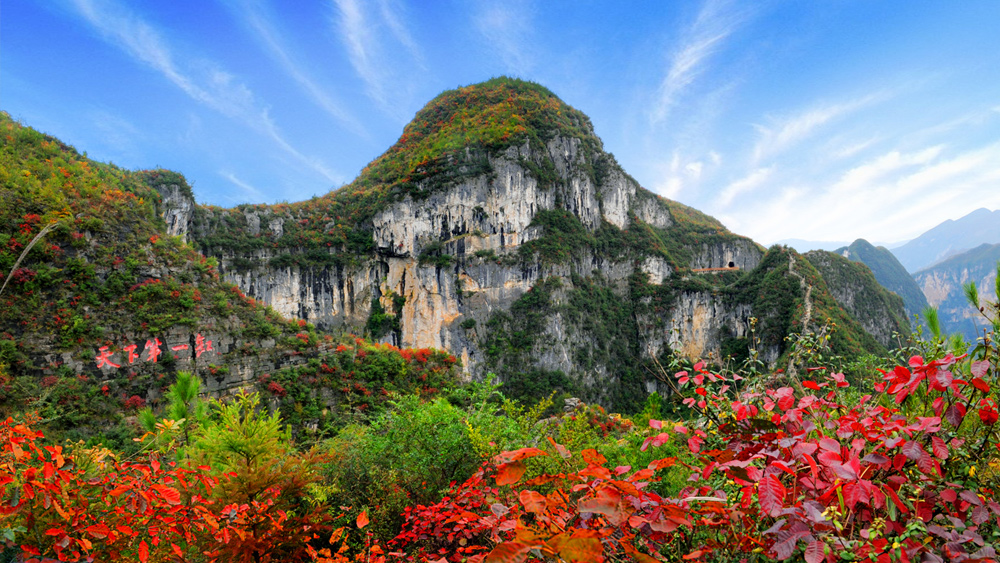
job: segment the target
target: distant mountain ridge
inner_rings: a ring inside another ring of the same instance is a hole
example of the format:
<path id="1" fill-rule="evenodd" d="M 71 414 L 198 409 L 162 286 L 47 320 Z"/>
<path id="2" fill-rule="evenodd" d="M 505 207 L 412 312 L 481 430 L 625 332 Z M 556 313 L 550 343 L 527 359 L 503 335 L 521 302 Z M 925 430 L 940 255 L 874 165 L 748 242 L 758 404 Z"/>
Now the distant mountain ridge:
<path id="1" fill-rule="evenodd" d="M 975 281 L 979 290 L 980 302 L 995 296 L 997 265 L 1000 260 L 1000 244 L 983 244 L 975 248 L 951 257 L 914 274 L 916 282 L 922 290 L 931 306 L 937 307 L 944 332 L 953 333 L 960 333 L 972 343 L 980 336 L 982 330 L 986 325 L 985 319 L 967 302 L 962 286 L 970 281 Z"/>
<path id="2" fill-rule="evenodd" d="M 777 241 L 775 244 L 785 245 L 793 248 L 800 253 L 804 253 L 815 250 L 822 250 L 832 252 L 839 252 L 839 250 L 851 244 L 849 241 L 820 241 L 795 238 L 788 238 Z M 898 241 L 890 243 L 874 242 L 872 246 L 877 246 L 884 247 L 891 250 L 907 243 L 909 241 Z"/>
<path id="3" fill-rule="evenodd" d="M 891 251 L 910 274 L 931 266 L 951 256 L 982 245 L 1000 243 L 1000 210 L 991 211 L 985 208 L 980 208 L 957 220 L 947 220 L 916 238 Z"/>
<path id="4" fill-rule="evenodd" d="M 912 319 L 913 315 L 920 315 L 929 303 L 918 285 L 891 251 L 882 246 L 876 247 L 863 239 L 858 239 L 850 245 L 837 249 L 835 253 L 853 261 L 865 264 L 872 272 L 880 285 L 900 296 L 903 300 L 907 316 Z"/>

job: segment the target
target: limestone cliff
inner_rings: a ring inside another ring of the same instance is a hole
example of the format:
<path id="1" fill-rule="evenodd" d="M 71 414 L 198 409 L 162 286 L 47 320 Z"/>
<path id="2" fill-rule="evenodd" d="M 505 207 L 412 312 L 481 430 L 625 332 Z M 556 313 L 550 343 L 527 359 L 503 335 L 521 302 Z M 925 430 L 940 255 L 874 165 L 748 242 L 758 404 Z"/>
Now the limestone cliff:
<path id="1" fill-rule="evenodd" d="M 760 315 L 762 324 L 788 324 L 753 311 L 752 300 L 734 298 L 728 287 L 759 265 L 764 250 L 750 240 L 733 234 L 709 216 L 646 192 L 604 151 L 587 118 L 537 85 L 501 79 L 443 94 L 418 113 L 399 141 L 348 186 L 311 201 L 273 206 L 247 205 L 232 209 L 198 208 L 190 225 L 191 235 L 205 253 L 218 259 L 223 278 L 282 313 L 328 328 L 363 331 L 398 345 L 445 348 L 460 356 L 470 378 L 494 371 L 507 381 L 508 389 L 536 395 L 555 385 L 607 403 L 628 402 L 657 386 L 657 376 L 644 364 L 653 354 L 722 360 L 724 342 L 746 338 L 750 316 Z M 784 348 L 781 338 L 768 344 L 765 357 L 775 360 Z"/>

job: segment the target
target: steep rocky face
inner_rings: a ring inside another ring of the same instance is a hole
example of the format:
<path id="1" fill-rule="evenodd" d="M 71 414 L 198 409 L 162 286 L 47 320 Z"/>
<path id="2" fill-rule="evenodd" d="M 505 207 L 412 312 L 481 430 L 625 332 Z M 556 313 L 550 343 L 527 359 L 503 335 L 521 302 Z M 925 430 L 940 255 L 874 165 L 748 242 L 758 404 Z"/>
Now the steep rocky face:
<path id="1" fill-rule="evenodd" d="M 191 223 L 192 235 L 204 252 L 218 259 L 223 277 L 282 313 L 328 328 L 362 332 L 402 346 L 445 348 L 460 356 L 470 378 L 497 372 L 515 394 L 540 395 L 558 387 L 613 406 L 633 403 L 661 384 L 649 361 L 654 357 L 708 358 L 718 361 L 748 343 L 751 316 L 776 335 L 761 346 L 762 357 L 773 362 L 784 352 L 784 336 L 801 310 L 763 306 L 758 296 L 739 287 L 739 280 L 759 267 L 764 250 L 748 239 L 731 234 L 713 218 L 642 190 L 602 148 L 586 117 L 553 98 L 513 81 L 496 100 L 517 106 L 516 115 L 546 110 L 556 126 L 547 121 L 509 143 L 474 142 L 441 155 L 404 156 L 426 138 L 442 137 L 453 93 L 444 94 L 419 113 L 396 145 L 366 169 L 354 183 L 319 200 L 279 206 L 244 206 L 230 210 L 198 208 Z M 456 92 L 466 100 L 490 99 L 490 85 L 484 94 L 465 89 Z M 792 281 L 799 301 L 812 302 L 798 279 Z M 490 131 L 462 135 L 489 139 Z M 490 105 L 480 111 L 487 116 L 498 110 Z M 478 110 L 465 107 L 462 119 Z"/>
<path id="2" fill-rule="evenodd" d="M 989 324 L 966 299 L 962 286 L 975 281 L 981 302 L 996 299 L 997 268 L 1000 261 L 1000 244 L 984 244 L 974 249 L 948 259 L 932 267 L 914 274 L 914 279 L 926 296 L 930 305 L 938 309 L 938 314 L 945 332 L 958 332 L 971 342 L 982 336 L 982 331 Z"/>
<path id="3" fill-rule="evenodd" d="M 284 314 L 308 320 L 322 327 L 346 326 L 362 330 L 377 298 L 386 310 L 393 310 L 392 295 L 406 298 L 398 314 L 400 331 L 384 337 L 406 346 L 446 348 L 460 354 L 469 369 L 475 373 L 482 354 L 460 325 L 469 321 L 486 322 L 494 309 L 504 310 L 539 281 L 555 275 L 568 281 L 573 272 L 587 276 L 599 272 L 613 284 L 620 284 L 639 271 L 647 275 L 651 283 L 660 284 L 669 279 L 675 267 L 665 255 L 649 255 L 637 264 L 591 252 L 564 263 L 548 264 L 547 259 L 522 252 L 526 244 L 545 238 L 545 229 L 535 221 L 539 212 L 565 210 L 588 234 L 603 228 L 622 232 L 634 223 L 665 232 L 674 224 L 668 207 L 618 170 L 606 175 L 600 185 L 582 171 L 588 159 L 581 151 L 579 139 L 551 138 L 541 155 L 524 143 L 489 158 L 490 171 L 419 199 L 408 196 L 378 212 L 371 219 L 372 254 L 358 256 L 355 263 L 318 267 L 298 264 L 272 265 L 281 254 L 263 247 L 248 254 L 216 253 L 224 278 Z M 693 262 L 680 268 L 753 268 L 762 253 L 752 241 L 731 236 L 692 248 Z M 254 207 L 233 211 L 256 237 L 267 224 L 265 238 L 280 239 L 285 224 L 297 218 Z M 552 160 L 558 179 L 553 185 L 542 185 L 523 161 Z M 702 334 L 684 347 L 693 357 L 719 351 L 717 338 Z M 540 365 L 569 372 L 574 369 L 573 362 L 541 360 Z M 212 235 L 208 227 L 195 235 L 202 240 Z M 675 340 L 684 336 L 684 331 L 671 331 Z M 561 324 L 554 321 L 552 331 L 559 332 Z"/>
<path id="4" fill-rule="evenodd" d="M 870 269 L 864 264 L 847 259 L 839 254 L 825 251 L 812 251 L 804 255 L 820 272 L 827 286 L 837 303 L 858 320 L 863 328 L 884 346 L 892 347 L 894 343 L 893 334 L 907 334 L 909 327 L 902 297 L 888 291 L 878 282 Z"/>

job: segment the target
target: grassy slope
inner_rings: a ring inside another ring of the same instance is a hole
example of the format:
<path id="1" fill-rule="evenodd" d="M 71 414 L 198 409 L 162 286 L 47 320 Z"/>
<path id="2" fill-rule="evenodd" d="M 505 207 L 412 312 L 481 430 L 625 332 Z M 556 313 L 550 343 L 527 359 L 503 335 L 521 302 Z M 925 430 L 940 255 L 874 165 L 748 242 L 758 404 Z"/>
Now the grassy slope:
<path id="1" fill-rule="evenodd" d="M 263 339 L 275 339 L 279 350 L 301 350 L 305 342 L 294 335 L 305 332 L 313 346 L 317 335 L 246 297 L 233 286 L 220 281 L 213 262 L 176 238 L 167 236 L 161 216 L 161 198 L 155 186 L 160 183 L 188 186 L 181 175 L 163 170 L 132 172 L 85 158 L 73 148 L 0 114 L 0 199 L 0 279 L 11 278 L 0 299 L 0 410 L 8 412 L 32 405 L 70 425 L 75 420 L 117 419 L 124 400 L 131 396 L 147 397 L 147 391 L 168 385 L 173 372 L 172 354 L 166 353 L 159 362 L 139 362 L 112 375 L 100 372 L 95 361 L 98 347 L 106 346 L 120 362 L 125 344 L 138 342 L 138 354 L 146 338 L 166 338 L 167 332 L 225 332 L 250 348 L 213 356 L 220 365 L 233 358 L 260 353 L 254 345 Z M 16 270 L 10 271 L 32 239 L 49 224 L 54 226 L 30 251 Z M 76 411 L 59 407 L 73 404 L 83 407 Z M 63 353 L 71 354 L 69 365 L 63 361 Z M 213 369 L 205 361 L 198 369 Z M 83 369 L 70 368 L 74 361 Z"/>

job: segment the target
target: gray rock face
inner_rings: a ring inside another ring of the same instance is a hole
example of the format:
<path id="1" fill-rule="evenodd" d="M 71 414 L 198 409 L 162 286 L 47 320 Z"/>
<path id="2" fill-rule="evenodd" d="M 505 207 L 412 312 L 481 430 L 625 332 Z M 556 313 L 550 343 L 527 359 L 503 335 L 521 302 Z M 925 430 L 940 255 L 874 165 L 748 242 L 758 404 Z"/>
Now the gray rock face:
<path id="1" fill-rule="evenodd" d="M 224 278 L 285 315 L 307 320 L 323 328 L 340 327 L 361 332 L 377 299 L 385 311 L 393 311 L 393 295 L 406 298 L 399 315 L 400 332 L 382 337 L 400 346 L 446 348 L 460 357 L 470 377 L 480 377 L 485 356 L 481 348 L 485 327 L 495 313 L 506 311 L 538 282 L 558 277 L 562 288 L 554 297 L 558 302 L 573 289 L 575 276 L 597 276 L 624 300 L 629 292 L 629 279 L 640 271 L 653 286 L 672 283 L 675 268 L 755 268 L 763 252 L 751 241 L 734 236 L 732 244 L 721 242 L 693 249 L 694 263 L 675 265 L 661 255 L 616 259 L 581 249 L 567 262 L 554 264 L 524 255 L 521 246 L 545 234 L 533 222 L 540 211 L 561 209 L 573 214 L 590 233 L 607 226 L 626 230 L 635 220 L 666 232 L 675 223 L 667 203 L 642 189 L 615 164 L 597 179 L 587 163 L 595 156 L 584 153 L 580 140 L 557 137 L 546 143 L 543 155 L 534 153 L 527 143 L 488 157 L 489 173 L 471 177 L 433 191 L 420 200 L 407 195 L 374 214 L 369 225 L 375 251 L 350 265 L 318 267 L 270 266 L 279 251 L 264 247 L 242 254 L 216 252 Z M 746 307 L 731 307 L 709 293 L 685 294 L 666 318 L 647 320 L 658 328 L 643 336 L 654 353 L 667 347 L 691 358 L 720 355 L 720 330 L 725 326 L 730 334 L 743 335 L 750 312 Z M 589 387 L 598 388 L 609 372 L 607 365 L 580 367 L 577 349 L 593 344 L 583 330 L 558 311 L 546 320 L 542 339 L 548 344 L 534 356 L 537 368 L 567 373 Z M 249 234 L 277 239 L 293 217 L 259 206 L 226 212 L 242 214 Z M 542 183 L 524 163 L 550 161 L 558 180 Z M 431 247 L 452 258 L 445 264 L 421 263 L 420 256 Z M 211 237 L 210 228 L 197 236 Z"/>
<path id="2" fill-rule="evenodd" d="M 195 202 L 179 185 L 165 185 L 156 187 L 162 196 L 163 209 L 162 216 L 167 226 L 167 233 L 172 236 L 179 236 L 186 242 Z"/>

